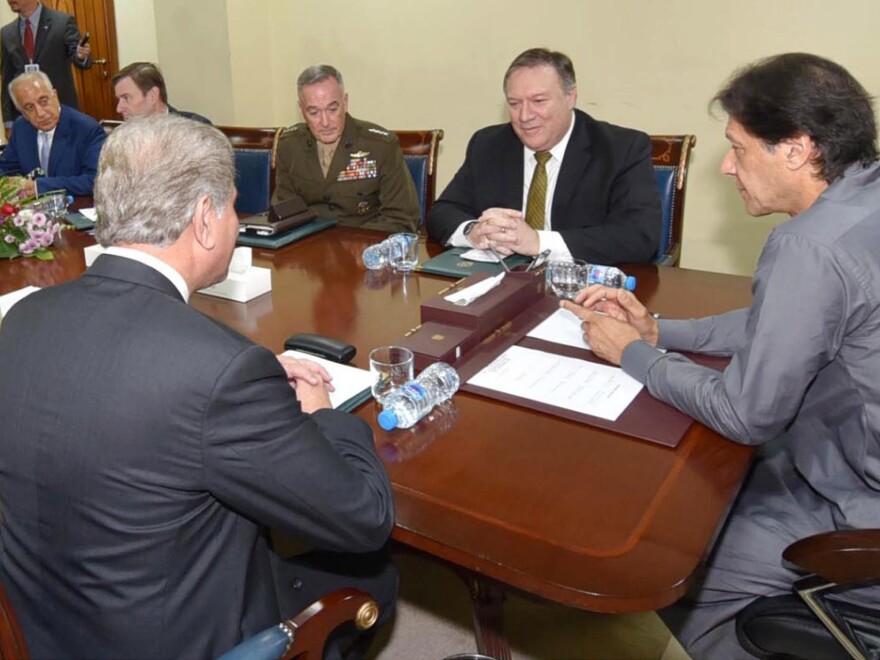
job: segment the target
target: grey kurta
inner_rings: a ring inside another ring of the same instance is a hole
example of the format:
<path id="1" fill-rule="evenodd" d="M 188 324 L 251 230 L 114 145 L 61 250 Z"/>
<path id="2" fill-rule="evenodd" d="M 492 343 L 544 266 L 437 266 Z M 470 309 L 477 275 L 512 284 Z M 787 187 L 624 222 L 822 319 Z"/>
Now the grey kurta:
<path id="1" fill-rule="evenodd" d="M 737 657 L 730 618 L 757 596 L 789 591 L 796 574 L 782 568 L 780 553 L 787 543 L 812 533 L 851 527 L 880 527 L 880 209 L 880 164 L 852 167 L 820 196 L 811 208 L 774 229 L 762 253 L 753 280 L 753 302 L 750 308 L 704 319 L 660 322 L 660 344 L 666 348 L 732 356 L 729 366 L 721 373 L 698 365 L 675 352 L 664 354 L 641 341 L 629 345 L 621 363 L 626 372 L 646 383 L 651 395 L 671 404 L 739 443 L 758 445 L 781 436 L 778 449 L 762 452 L 716 547 L 696 604 L 679 636 L 694 657 Z M 861 592 L 862 598 L 880 603 L 880 587 Z"/>

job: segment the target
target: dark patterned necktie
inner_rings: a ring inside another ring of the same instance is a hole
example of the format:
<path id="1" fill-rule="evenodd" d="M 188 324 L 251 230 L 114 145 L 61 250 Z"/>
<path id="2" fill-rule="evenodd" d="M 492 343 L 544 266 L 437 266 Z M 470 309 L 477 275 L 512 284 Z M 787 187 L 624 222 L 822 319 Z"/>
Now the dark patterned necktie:
<path id="1" fill-rule="evenodd" d="M 23 40 L 23 45 L 26 55 L 31 63 L 33 62 L 34 56 L 34 37 L 30 21 L 29 19 L 25 19 L 25 26 Z"/>
<path id="2" fill-rule="evenodd" d="M 547 177 L 546 164 L 551 156 L 551 152 L 535 152 L 537 163 L 532 179 L 529 190 L 526 209 L 526 222 L 533 228 L 537 230 L 543 230 L 545 226 L 545 208 L 547 189 Z"/>

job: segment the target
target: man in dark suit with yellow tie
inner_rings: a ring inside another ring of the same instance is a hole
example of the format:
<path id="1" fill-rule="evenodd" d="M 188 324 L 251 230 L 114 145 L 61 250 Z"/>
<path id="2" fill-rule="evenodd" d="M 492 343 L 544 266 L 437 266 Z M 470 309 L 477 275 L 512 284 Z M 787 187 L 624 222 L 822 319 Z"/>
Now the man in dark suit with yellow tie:
<path id="1" fill-rule="evenodd" d="M 573 65 L 567 55 L 541 48 L 524 51 L 512 63 L 505 74 L 504 89 L 511 122 L 478 130 L 469 143 L 464 163 L 432 208 L 426 225 L 431 239 L 445 244 L 483 248 L 492 245 L 502 254 L 516 253 L 533 256 L 548 248 L 553 259 L 572 257 L 594 263 L 607 264 L 625 261 L 649 261 L 657 251 L 661 229 L 660 197 L 652 165 L 650 139 L 643 133 L 602 122 L 575 108 L 577 89 Z"/>

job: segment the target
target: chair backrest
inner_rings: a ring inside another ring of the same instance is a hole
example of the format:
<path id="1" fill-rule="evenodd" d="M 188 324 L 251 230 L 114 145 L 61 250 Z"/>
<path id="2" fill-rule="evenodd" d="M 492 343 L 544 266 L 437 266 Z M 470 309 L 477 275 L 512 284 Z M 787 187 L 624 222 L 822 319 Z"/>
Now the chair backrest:
<path id="1" fill-rule="evenodd" d="M 443 138 L 445 132 L 441 129 L 418 131 L 394 131 L 400 142 L 401 149 L 415 185 L 420 207 L 419 228 L 423 227 L 436 195 L 436 166 L 439 143 Z"/>
<path id="2" fill-rule="evenodd" d="M 3 587 L 0 584 L 0 660 L 28 660 L 29 656 L 26 644 L 17 619 Z"/>
<path id="3" fill-rule="evenodd" d="M 269 207 L 275 183 L 275 157 L 278 139 L 282 129 L 273 127 L 267 128 L 259 128 L 228 126 L 217 126 L 230 141 L 234 150 L 238 196 L 236 200 L 235 209 L 239 215 L 249 215 L 266 211 Z"/>
<path id="4" fill-rule="evenodd" d="M 113 129 L 120 125 L 123 122 L 120 120 L 115 120 L 103 119 L 98 122 L 104 130 L 106 135 L 109 136 Z"/>
<path id="5" fill-rule="evenodd" d="M 652 262 L 658 265 L 675 266 L 679 265 L 688 169 L 691 154 L 696 142 L 696 137 L 687 133 L 682 135 L 651 135 L 652 151 L 652 161 L 661 199 L 662 213 L 662 231 L 660 245 Z"/>

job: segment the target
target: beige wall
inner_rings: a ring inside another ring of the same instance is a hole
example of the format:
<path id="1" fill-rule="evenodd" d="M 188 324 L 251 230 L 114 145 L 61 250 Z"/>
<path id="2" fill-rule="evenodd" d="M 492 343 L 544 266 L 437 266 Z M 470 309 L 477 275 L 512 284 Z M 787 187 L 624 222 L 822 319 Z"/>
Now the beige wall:
<path id="1" fill-rule="evenodd" d="M 310 63 L 335 63 L 345 75 L 352 113 L 394 129 L 440 127 L 446 131 L 439 163 L 440 190 L 460 165 L 468 138 L 477 128 L 506 118 L 499 80 L 511 58 L 527 47 L 544 44 L 569 53 L 578 73 L 579 107 L 602 119 L 656 133 L 695 132 L 698 142 L 690 178 L 683 255 L 684 267 L 750 274 L 769 229 L 782 218 L 749 219 L 732 185 L 716 172 L 725 148 L 722 121 L 707 114 L 706 103 L 734 68 L 759 57 L 784 51 L 807 50 L 835 59 L 852 71 L 873 95 L 880 91 L 880 46 L 875 34 L 880 21 L 880 4 L 872 0 L 845 0 L 842 4 L 815 0 L 741 0 L 735 4 L 692 0 L 618 0 L 610 3 L 585 0 L 549 0 L 539 3 L 516 0 L 262 0 L 115 0 L 121 53 L 151 53 L 149 6 L 153 5 L 157 59 L 167 75 L 172 104 L 204 113 L 220 124 L 277 125 L 299 121 L 293 86 L 297 73 Z"/>

